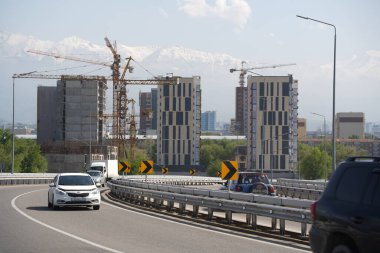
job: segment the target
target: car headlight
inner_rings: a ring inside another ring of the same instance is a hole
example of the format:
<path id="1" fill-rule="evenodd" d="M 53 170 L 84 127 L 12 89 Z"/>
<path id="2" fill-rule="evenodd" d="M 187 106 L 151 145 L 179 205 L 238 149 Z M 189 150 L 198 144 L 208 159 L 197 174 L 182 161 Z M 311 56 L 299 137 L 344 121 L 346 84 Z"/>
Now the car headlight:
<path id="1" fill-rule="evenodd" d="M 100 182 L 100 178 L 96 178 L 95 182 Z"/>
<path id="2" fill-rule="evenodd" d="M 96 189 L 92 191 L 91 194 L 94 195 L 99 194 L 100 193 L 98 189 Z"/>
<path id="3" fill-rule="evenodd" d="M 66 192 L 63 191 L 59 189 L 55 189 L 55 194 L 62 195 L 66 195 Z"/>

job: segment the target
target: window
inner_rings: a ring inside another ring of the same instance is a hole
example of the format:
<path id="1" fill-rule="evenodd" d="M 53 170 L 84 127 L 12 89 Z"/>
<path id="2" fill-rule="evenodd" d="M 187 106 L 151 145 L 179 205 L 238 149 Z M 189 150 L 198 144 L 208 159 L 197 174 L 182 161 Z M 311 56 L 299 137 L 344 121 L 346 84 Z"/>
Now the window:
<path id="1" fill-rule="evenodd" d="M 289 96 L 289 83 L 285 82 L 283 82 L 283 91 L 282 89 L 283 96 Z"/>
<path id="2" fill-rule="evenodd" d="M 286 110 L 285 109 L 285 99 L 286 98 L 282 97 L 282 111 Z"/>
<path id="3" fill-rule="evenodd" d="M 183 112 L 176 112 L 176 125 L 183 125 Z"/>
<path id="4" fill-rule="evenodd" d="M 279 97 L 276 97 L 275 100 L 275 110 L 278 111 L 279 109 Z"/>
<path id="5" fill-rule="evenodd" d="M 173 125 L 173 112 L 169 112 L 169 121 L 168 125 Z"/>
<path id="6" fill-rule="evenodd" d="M 286 110 L 284 113 L 284 125 L 288 125 L 288 113 Z"/>
<path id="7" fill-rule="evenodd" d="M 166 112 L 162 112 L 162 125 L 166 125 Z"/>
<path id="8" fill-rule="evenodd" d="M 260 91 L 260 96 L 263 97 L 264 95 L 264 82 L 260 82 L 260 88 L 259 93 Z"/>
<path id="9" fill-rule="evenodd" d="M 278 125 L 282 125 L 282 112 L 280 112 L 282 111 L 278 112 L 278 122 L 279 120 Z"/>
<path id="10" fill-rule="evenodd" d="M 164 93 L 164 96 L 167 97 L 169 96 L 169 85 L 164 85 L 163 89 Z"/>
<path id="11" fill-rule="evenodd" d="M 190 97 L 186 97 L 185 100 L 185 111 L 191 111 L 191 98 Z"/>
<path id="12" fill-rule="evenodd" d="M 343 173 L 339 183 L 337 187 L 336 194 L 336 198 L 339 200 L 345 201 L 353 203 L 360 203 L 361 198 L 367 187 L 369 179 L 368 173 L 363 173 L 361 168 L 353 167 L 347 167 Z"/>
<path id="13" fill-rule="evenodd" d="M 190 128 L 191 127 L 187 126 L 187 139 L 190 139 Z"/>
<path id="14" fill-rule="evenodd" d="M 289 154 L 289 141 L 285 140 L 283 140 L 282 143 L 282 154 Z"/>
<path id="15" fill-rule="evenodd" d="M 270 84 L 270 96 L 274 96 L 274 84 L 272 81 Z"/>
<path id="16" fill-rule="evenodd" d="M 185 125 L 188 125 L 188 114 L 190 113 L 186 112 L 185 113 Z"/>
<path id="17" fill-rule="evenodd" d="M 173 130 L 172 134 L 172 138 L 175 139 L 176 139 L 176 126 L 175 127 L 174 125 L 172 130 Z M 174 149 L 174 148 L 173 147 L 173 149 Z"/>
<path id="18" fill-rule="evenodd" d="M 179 85 L 181 84 L 177 85 L 177 95 L 178 97 L 181 96 L 181 85 Z"/>
<path id="19" fill-rule="evenodd" d="M 165 111 L 169 111 L 169 97 L 165 97 Z"/>
<path id="20" fill-rule="evenodd" d="M 191 165 L 190 160 L 190 156 L 191 155 L 187 154 L 185 156 L 185 165 Z"/>
<path id="21" fill-rule="evenodd" d="M 176 106 L 177 108 L 176 103 L 176 99 L 177 98 L 173 97 L 173 111 L 176 111 Z M 174 86 L 173 85 L 173 87 L 174 87 Z"/>
<path id="22" fill-rule="evenodd" d="M 193 96 L 192 95 L 192 85 L 193 84 L 189 83 L 189 88 L 188 86 L 189 92 L 189 97 Z"/>

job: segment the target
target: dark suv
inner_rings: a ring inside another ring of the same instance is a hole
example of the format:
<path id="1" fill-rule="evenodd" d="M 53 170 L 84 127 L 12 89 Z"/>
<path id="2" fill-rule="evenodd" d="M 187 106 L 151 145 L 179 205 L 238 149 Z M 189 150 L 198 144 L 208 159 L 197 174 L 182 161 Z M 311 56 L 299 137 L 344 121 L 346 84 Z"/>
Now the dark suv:
<path id="1" fill-rule="evenodd" d="M 239 172 L 238 176 L 238 180 L 232 180 L 230 189 L 233 191 L 249 193 L 260 194 L 270 195 L 274 195 L 276 194 L 275 187 L 271 184 L 270 183 L 266 174 L 263 174 L 259 172 L 249 172 L 245 171 L 243 172 Z M 227 185 L 226 185 L 221 189 L 227 189 Z"/>
<path id="2" fill-rule="evenodd" d="M 341 163 L 333 174 L 323 194 L 319 200 L 311 205 L 311 215 L 313 219 L 313 223 L 310 233 L 310 242 L 313 252 L 318 253 L 353 253 L 380 252 L 380 157 L 350 157 L 345 162 Z"/>

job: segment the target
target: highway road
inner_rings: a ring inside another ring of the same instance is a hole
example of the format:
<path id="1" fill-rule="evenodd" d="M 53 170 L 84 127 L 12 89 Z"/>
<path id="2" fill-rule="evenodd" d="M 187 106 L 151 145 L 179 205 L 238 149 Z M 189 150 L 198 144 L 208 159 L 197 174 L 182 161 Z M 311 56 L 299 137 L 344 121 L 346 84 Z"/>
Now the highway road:
<path id="1" fill-rule="evenodd" d="M 52 252 L 56 253 L 65 252 L 159 252 L 237 252 L 261 252 L 265 253 L 276 252 L 311 252 L 308 249 L 304 250 L 293 247 L 291 243 L 285 243 L 279 244 L 274 240 L 262 238 L 256 236 L 248 237 L 237 236 L 227 232 L 222 232 L 167 220 L 162 218 L 146 215 L 135 211 L 122 208 L 103 202 L 98 212 L 88 208 L 66 208 L 55 211 L 47 207 L 47 185 L 41 185 L 35 186 L 0 186 L 0 198 L 1 202 L 0 209 L 0 252 Z"/>

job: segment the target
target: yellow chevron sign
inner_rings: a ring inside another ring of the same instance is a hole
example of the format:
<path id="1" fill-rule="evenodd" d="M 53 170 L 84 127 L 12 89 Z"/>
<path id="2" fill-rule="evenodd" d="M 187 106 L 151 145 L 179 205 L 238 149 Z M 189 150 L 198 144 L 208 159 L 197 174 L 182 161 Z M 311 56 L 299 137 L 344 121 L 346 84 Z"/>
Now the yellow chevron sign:
<path id="1" fill-rule="evenodd" d="M 161 169 L 162 171 L 163 176 L 164 175 L 168 174 L 168 168 L 163 168 Z"/>
<path id="2" fill-rule="evenodd" d="M 130 173 L 131 171 L 131 166 L 128 162 L 124 161 L 119 161 L 118 166 L 119 173 L 121 173 L 125 172 Z"/>
<path id="3" fill-rule="evenodd" d="M 195 175 L 196 171 L 195 169 L 190 169 L 190 171 L 189 172 L 191 176 Z"/>
<path id="4" fill-rule="evenodd" d="M 238 178 L 238 166 L 237 161 L 232 161 L 226 160 L 222 162 L 221 169 L 221 178 L 224 180 L 237 180 Z"/>
<path id="5" fill-rule="evenodd" d="M 153 161 L 151 160 L 147 160 L 149 161 L 142 161 L 140 164 L 139 168 L 139 172 L 143 174 L 153 174 L 154 170 L 153 169 Z"/>

